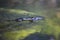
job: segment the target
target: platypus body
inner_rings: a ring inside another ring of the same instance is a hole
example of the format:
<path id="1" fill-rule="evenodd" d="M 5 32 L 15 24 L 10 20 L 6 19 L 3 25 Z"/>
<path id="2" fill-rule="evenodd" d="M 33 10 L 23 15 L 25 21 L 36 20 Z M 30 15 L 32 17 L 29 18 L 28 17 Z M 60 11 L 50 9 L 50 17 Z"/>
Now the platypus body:
<path id="1" fill-rule="evenodd" d="M 38 17 L 27 17 L 19 18 L 15 19 L 16 22 L 27 21 L 34 22 L 32 21 L 44 20 L 44 17 L 40 16 L 36 16 Z"/>

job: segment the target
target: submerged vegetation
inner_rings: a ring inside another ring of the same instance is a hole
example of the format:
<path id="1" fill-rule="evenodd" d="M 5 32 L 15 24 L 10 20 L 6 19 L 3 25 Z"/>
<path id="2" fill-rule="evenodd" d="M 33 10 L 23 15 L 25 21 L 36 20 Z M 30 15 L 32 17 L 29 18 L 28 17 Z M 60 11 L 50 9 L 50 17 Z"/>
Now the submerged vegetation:
<path id="1" fill-rule="evenodd" d="M 49 11 L 50 10 L 45 11 L 41 11 L 37 13 L 25 11 L 25 10 L 11 9 L 0 9 L 0 21 L 1 19 L 0 24 L 0 30 L 1 28 L 0 32 L 4 38 L 7 40 L 16 40 L 23 39 L 29 35 L 32 34 L 36 33 L 36 32 L 44 34 L 53 35 L 56 37 L 56 40 L 59 40 L 60 30 L 60 20 L 57 16 L 57 14 L 56 16 L 57 12 L 54 12 L 57 10 L 53 11 L 55 10 Z M 22 22 L 18 22 L 10 21 L 11 22 L 5 21 L 9 19 L 9 20 L 21 17 L 35 16 L 42 16 L 41 15 L 45 17 L 45 20 L 38 21 L 36 22 L 30 23 L 27 21 Z M 39 15 L 37 15 L 37 14 L 38 14 Z M 1 33 L 1 32 L 2 32 L 3 33 Z"/>

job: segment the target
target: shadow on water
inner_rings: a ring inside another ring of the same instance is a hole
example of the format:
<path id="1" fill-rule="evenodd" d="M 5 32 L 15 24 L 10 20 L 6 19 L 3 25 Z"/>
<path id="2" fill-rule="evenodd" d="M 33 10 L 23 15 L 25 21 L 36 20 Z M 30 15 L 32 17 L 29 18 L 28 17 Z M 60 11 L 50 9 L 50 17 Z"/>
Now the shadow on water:
<path id="1" fill-rule="evenodd" d="M 37 33 L 33 33 L 35 34 L 32 34 L 23 39 L 24 40 L 55 40 L 55 39 L 54 35 L 43 34 Z"/>
<path id="2" fill-rule="evenodd" d="M 1 35 L 0 40 L 7 40 L 2 36 Z"/>

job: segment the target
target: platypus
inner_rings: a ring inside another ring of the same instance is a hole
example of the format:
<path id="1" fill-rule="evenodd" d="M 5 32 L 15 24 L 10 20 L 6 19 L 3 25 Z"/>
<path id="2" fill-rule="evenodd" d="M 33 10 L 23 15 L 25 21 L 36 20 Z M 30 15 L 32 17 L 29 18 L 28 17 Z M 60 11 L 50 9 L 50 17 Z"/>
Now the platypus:
<path id="1" fill-rule="evenodd" d="M 44 20 L 44 17 L 40 16 L 35 16 L 37 17 L 27 17 L 19 18 L 15 19 L 16 22 L 27 21 L 34 22 L 32 21 Z"/>

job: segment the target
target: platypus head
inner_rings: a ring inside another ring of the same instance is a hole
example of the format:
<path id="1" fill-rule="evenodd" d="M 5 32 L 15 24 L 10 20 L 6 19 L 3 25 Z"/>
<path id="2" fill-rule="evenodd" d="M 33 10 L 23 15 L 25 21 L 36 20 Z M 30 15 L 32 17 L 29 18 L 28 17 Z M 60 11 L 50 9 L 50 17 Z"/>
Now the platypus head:
<path id="1" fill-rule="evenodd" d="M 44 20 L 45 18 L 41 16 L 37 16 L 32 18 L 34 19 L 32 20 Z"/>

